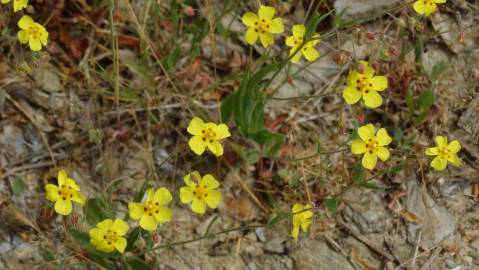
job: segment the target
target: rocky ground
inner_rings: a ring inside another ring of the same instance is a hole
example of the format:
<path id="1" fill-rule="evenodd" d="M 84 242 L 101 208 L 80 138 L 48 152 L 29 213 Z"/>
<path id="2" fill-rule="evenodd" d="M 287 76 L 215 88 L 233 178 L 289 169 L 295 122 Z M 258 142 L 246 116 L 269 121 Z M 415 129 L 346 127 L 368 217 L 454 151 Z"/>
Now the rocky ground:
<path id="1" fill-rule="evenodd" d="M 145 261 L 156 262 L 158 269 L 334 269 L 338 270 L 361 269 L 449 269 L 460 270 L 479 269 L 479 46 L 479 1 L 450 0 L 440 13 L 433 14 L 424 27 L 439 34 L 425 43 L 422 57 L 425 71 L 443 62 L 450 66 L 435 85 L 435 103 L 424 127 L 416 130 L 412 149 L 419 153 L 432 142 L 432 134 L 442 133 L 461 141 L 463 148 L 459 154 L 464 166 L 435 173 L 420 163 L 395 174 L 390 173 L 372 178 L 379 190 L 347 185 L 350 173 L 343 168 L 344 163 L 356 159 L 349 154 L 335 153 L 325 160 L 321 156 L 301 162 L 280 164 L 292 175 L 315 178 L 310 187 L 312 194 L 280 186 L 289 192 L 276 201 L 276 208 L 288 211 L 292 200 L 311 199 L 319 209 L 309 235 L 303 234 L 297 242 L 289 239 L 290 223 L 282 222 L 270 229 L 260 228 L 219 235 L 214 238 L 158 250 L 145 255 Z M 46 208 L 43 185 L 56 176 L 56 165 L 66 168 L 78 182 L 87 197 L 104 189 L 105 179 L 117 180 L 113 200 L 120 216 L 125 214 L 129 200 L 145 177 L 152 177 L 156 185 L 176 190 L 182 185 L 181 178 L 190 170 L 199 166 L 211 169 L 222 181 L 224 199 L 218 211 L 219 216 L 211 229 L 216 231 L 251 223 L 265 223 L 273 210 L 256 201 L 249 191 L 258 195 L 258 182 L 269 178 L 287 184 L 291 177 L 278 176 L 279 172 L 267 168 L 272 163 L 249 165 L 243 162 L 233 162 L 229 167 L 208 157 L 195 158 L 188 150 L 186 128 L 191 117 L 190 108 L 183 110 L 186 93 L 162 92 L 151 103 L 147 95 L 142 105 L 123 103 L 120 109 L 121 125 L 117 122 L 111 94 L 100 97 L 102 84 L 95 81 L 87 55 L 72 60 L 79 64 L 73 68 L 60 63 L 61 53 L 39 62 L 28 76 L 12 67 L 12 61 L 8 55 L 0 55 L 0 269 L 74 269 L 97 268 L 80 257 L 81 251 L 63 229 L 63 220 Z M 279 87 L 276 98 L 286 98 L 303 94 L 341 93 L 344 80 L 353 59 L 374 58 L 386 48 L 398 48 L 399 31 L 403 23 L 409 24 L 411 10 L 403 1 L 337 0 L 328 2 L 337 12 L 348 6 L 345 16 L 353 18 L 395 7 L 392 11 L 378 19 L 367 20 L 357 27 L 364 33 L 375 33 L 375 40 L 347 38 L 341 34 L 324 39 L 319 47 L 324 57 L 303 70 L 301 64 L 291 67 L 304 75 L 285 84 L 281 78 L 273 83 L 272 88 Z M 281 149 L 300 157 L 311 155 L 319 140 L 329 151 L 348 146 L 348 135 L 359 112 L 345 105 L 339 94 L 325 98 L 294 100 L 272 100 L 267 107 L 269 122 L 279 118 L 288 143 Z M 204 234 L 215 215 L 199 217 L 177 202 L 173 202 L 174 221 L 162 230 L 157 244 L 193 238 Z M 237 44 L 227 39 L 218 39 L 214 53 L 219 66 L 227 65 L 230 70 L 241 70 L 242 57 L 248 53 L 244 43 Z M 206 89 L 212 72 L 210 67 L 180 69 L 178 73 L 188 79 L 191 89 Z M 218 111 L 217 93 L 203 90 L 195 94 L 194 108 L 212 116 Z M 405 75 L 415 60 L 414 50 L 405 55 L 404 62 L 388 62 L 389 77 Z M 284 6 L 289 25 L 303 16 L 309 2 L 298 1 L 298 7 Z M 148 85 L 142 77 L 134 74 L 128 81 L 129 86 L 161 88 L 167 83 L 162 78 Z M 391 113 L 398 104 L 399 81 L 390 88 L 384 114 Z M 245 31 L 238 14 L 232 13 L 221 18 L 231 31 Z M 119 50 L 120 61 L 132 70 L 139 56 L 127 48 Z M 340 192 L 343 196 L 335 214 L 325 209 L 324 198 Z M 206 38 L 203 42 L 202 58 L 209 59 L 212 53 L 211 42 Z M 339 64 L 336 57 L 347 51 L 345 62 Z M 102 54 L 96 50 L 95 58 L 101 62 Z M 400 118 L 390 117 L 392 125 Z M 226 87 L 234 88 L 234 82 Z"/>

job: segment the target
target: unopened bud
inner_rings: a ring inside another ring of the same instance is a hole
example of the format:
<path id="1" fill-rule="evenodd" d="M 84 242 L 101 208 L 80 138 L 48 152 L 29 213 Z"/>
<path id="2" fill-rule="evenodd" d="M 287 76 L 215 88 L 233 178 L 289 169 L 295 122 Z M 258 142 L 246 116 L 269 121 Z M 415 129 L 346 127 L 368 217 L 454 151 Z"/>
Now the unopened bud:
<path id="1" fill-rule="evenodd" d="M 187 6 L 185 9 L 185 12 L 187 16 L 191 17 L 195 16 L 195 12 L 193 8 L 191 6 Z"/>

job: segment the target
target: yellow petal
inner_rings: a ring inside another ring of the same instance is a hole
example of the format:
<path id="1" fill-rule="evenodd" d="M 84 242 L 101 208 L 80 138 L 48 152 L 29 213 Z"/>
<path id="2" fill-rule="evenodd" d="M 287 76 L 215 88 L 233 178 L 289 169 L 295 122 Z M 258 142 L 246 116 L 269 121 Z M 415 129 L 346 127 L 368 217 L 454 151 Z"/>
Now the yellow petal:
<path id="1" fill-rule="evenodd" d="M 460 167 L 461 165 L 460 159 L 457 157 L 458 156 L 454 154 L 452 155 L 448 158 L 449 163 L 450 161 L 451 163 L 451 164 L 457 167 Z"/>
<path id="2" fill-rule="evenodd" d="M 180 190 L 180 199 L 182 203 L 189 203 L 193 200 L 194 196 L 193 195 L 193 191 L 191 187 L 181 187 Z"/>
<path id="3" fill-rule="evenodd" d="M 272 19 L 275 13 L 275 9 L 272 7 L 261 5 L 258 11 L 259 17 L 260 19 L 264 19 L 264 20 L 268 21 Z"/>
<path id="4" fill-rule="evenodd" d="M 368 125 L 361 126 L 358 130 L 358 134 L 361 139 L 365 142 L 369 141 L 369 139 L 374 139 L 375 137 L 375 128 L 373 124 L 366 124 Z"/>
<path id="5" fill-rule="evenodd" d="M 380 128 L 376 134 L 376 138 L 379 146 L 384 146 L 389 145 L 392 141 L 392 139 L 388 134 L 385 128 Z"/>
<path id="6" fill-rule="evenodd" d="M 152 201 L 154 199 L 154 195 L 155 191 L 153 188 L 148 188 L 146 192 L 147 196 L 146 197 L 146 201 Z"/>
<path id="7" fill-rule="evenodd" d="M 190 147 L 190 148 L 194 153 L 198 155 L 202 155 L 203 154 L 205 150 L 207 145 L 202 139 L 202 137 L 198 136 L 193 136 L 189 141 L 188 143 Z"/>
<path id="8" fill-rule="evenodd" d="M 438 149 L 437 147 L 433 147 L 431 148 L 427 148 L 425 152 L 426 155 L 438 155 L 439 153 Z"/>
<path id="9" fill-rule="evenodd" d="M 192 135 L 201 135 L 205 125 L 202 119 L 198 117 L 194 117 L 190 122 L 187 128 L 187 132 Z"/>
<path id="10" fill-rule="evenodd" d="M 204 214 L 206 209 L 206 205 L 204 201 L 197 198 L 194 198 L 192 204 L 192 211 L 199 214 Z"/>
<path id="11" fill-rule="evenodd" d="M 1 0 L 2 5 L 3 4 L 5 4 L 11 1 L 9 0 Z"/>
<path id="12" fill-rule="evenodd" d="M 342 96 L 346 103 L 351 105 L 356 103 L 361 99 L 362 95 L 361 91 L 359 91 L 355 88 L 350 86 L 347 86 L 343 91 Z"/>
<path id="13" fill-rule="evenodd" d="M 271 21 L 270 26 L 268 29 L 268 32 L 271 33 L 276 34 L 283 33 L 284 31 L 284 27 L 283 22 L 281 18 L 276 18 Z"/>
<path id="14" fill-rule="evenodd" d="M 197 183 L 199 183 L 201 180 L 201 176 L 199 172 L 198 171 L 194 171 L 187 175 L 183 178 L 186 185 L 190 187 L 195 187 Z"/>
<path id="15" fill-rule="evenodd" d="M 360 139 L 355 139 L 357 140 L 353 140 L 351 147 L 351 150 L 353 154 L 362 154 L 367 151 L 367 148 L 365 142 Z"/>
<path id="16" fill-rule="evenodd" d="M 242 22 L 247 26 L 253 26 L 258 19 L 259 19 L 257 15 L 251 12 L 246 12 L 242 17 Z"/>
<path id="17" fill-rule="evenodd" d="M 142 216 L 139 223 L 140 227 L 144 229 L 150 231 L 152 231 L 156 230 L 157 226 L 157 223 L 153 215 L 146 214 Z"/>
<path id="18" fill-rule="evenodd" d="M 69 199 L 63 200 L 64 199 L 60 199 L 56 201 L 54 208 L 56 212 L 62 215 L 68 215 L 71 213 L 72 209 L 72 204 L 70 200 Z"/>
<path id="19" fill-rule="evenodd" d="M 365 93 L 363 96 L 364 102 L 365 100 L 365 105 L 370 108 L 375 108 L 379 107 L 382 103 L 382 98 L 378 93 L 378 92 L 372 90 L 368 92 L 370 93 Z"/>
<path id="20" fill-rule="evenodd" d="M 14 0 L 13 2 L 14 12 L 16 12 L 22 9 L 27 7 L 28 1 L 29 0 Z"/>
<path id="21" fill-rule="evenodd" d="M 228 126 L 225 124 L 218 124 L 220 125 L 215 125 L 215 127 L 213 129 L 216 134 L 216 139 L 220 140 L 231 136 Z"/>
<path id="22" fill-rule="evenodd" d="M 45 46 L 47 46 L 48 42 L 48 39 L 49 35 L 47 31 L 42 31 L 40 34 L 40 39 L 41 43 Z"/>
<path id="23" fill-rule="evenodd" d="M 115 248 L 119 253 L 123 253 L 127 245 L 127 240 L 125 238 L 121 237 L 119 237 L 118 239 L 117 237 L 117 241 L 114 245 Z"/>
<path id="24" fill-rule="evenodd" d="M 100 242 L 98 240 L 102 239 L 103 235 L 104 235 L 104 231 L 98 228 L 93 228 L 89 230 L 89 235 L 92 240 L 95 240 L 96 243 Z"/>
<path id="25" fill-rule="evenodd" d="M 58 184 L 58 186 L 61 186 L 66 184 L 66 180 L 68 179 L 68 176 L 65 170 L 61 169 L 62 170 L 59 170 L 57 178 Z"/>
<path id="26" fill-rule="evenodd" d="M 439 171 L 441 171 L 445 169 L 447 165 L 447 160 L 442 158 L 443 157 L 437 156 L 431 162 L 431 167 Z"/>
<path id="27" fill-rule="evenodd" d="M 355 88 L 357 84 L 357 80 L 361 78 L 361 75 L 355 70 L 351 70 L 348 75 L 347 81 L 347 85 Z"/>
<path id="28" fill-rule="evenodd" d="M 370 82 L 372 85 L 372 90 L 377 91 L 381 91 L 385 90 L 388 86 L 388 81 L 387 77 L 383 76 L 376 76 L 371 79 Z"/>
<path id="29" fill-rule="evenodd" d="M 299 234 L 299 226 L 293 226 L 293 228 L 291 232 L 291 234 L 292 238 L 297 239 Z"/>
<path id="30" fill-rule="evenodd" d="M 220 184 L 212 175 L 208 174 L 204 175 L 201 181 L 200 185 L 202 186 L 206 186 L 207 191 L 208 190 L 212 190 L 217 188 L 221 185 Z"/>
<path id="31" fill-rule="evenodd" d="M 362 163 L 363 167 L 367 169 L 372 170 L 376 167 L 377 161 L 377 156 L 375 153 L 371 154 L 368 152 L 366 152 L 363 157 L 362 159 Z"/>
<path id="32" fill-rule="evenodd" d="M 27 31 L 25 30 L 20 30 L 17 34 L 18 40 L 19 38 L 20 43 L 24 44 L 28 43 L 29 38 L 28 35 Z"/>
<path id="33" fill-rule="evenodd" d="M 292 30 L 294 36 L 297 37 L 303 37 L 305 33 L 306 29 L 306 27 L 302 24 L 295 24 L 297 25 L 293 25 Z"/>
<path id="34" fill-rule="evenodd" d="M 155 192 L 153 201 L 156 203 L 157 201 L 159 204 L 160 205 L 165 205 L 172 201 L 172 196 L 168 189 L 164 188 L 160 188 Z"/>
<path id="35" fill-rule="evenodd" d="M 211 143 L 208 142 L 207 145 L 208 149 L 216 156 L 218 157 L 223 155 L 224 151 L 223 146 L 218 141 L 214 141 Z"/>
<path id="36" fill-rule="evenodd" d="M 259 35 L 258 32 L 256 32 L 254 28 L 249 28 L 246 32 L 245 36 L 245 40 L 246 40 L 248 44 L 253 45 L 256 43 L 256 39 L 257 40 Z"/>
<path id="37" fill-rule="evenodd" d="M 113 223 L 112 228 L 112 230 L 116 232 L 117 234 L 117 235 L 121 236 L 125 235 L 128 231 L 129 230 L 129 226 L 128 223 L 121 219 L 117 218 Z"/>
<path id="38" fill-rule="evenodd" d="M 294 55 L 293 56 L 290 60 L 292 63 L 297 63 L 300 59 L 302 54 L 300 49 L 298 48 L 300 47 L 295 47 L 291 49 L 290 50 L 290 55 Z"/>
<path id="39" fill-rule="evenodd" d="M 65 184 L 67 187 L 71 187 L 73 190 L 78 191 L 80 190 L 80 187 L 76 184 L 75 180 L 71 179 L 72 178 L 67 178 L 65 182 Z"/>
<path id="40" fill-rule="evenodd" d="M 383 147 L 379 147 L 377 150 L 377 155 L 382 161 L 386 161 L 389 158 L 390 154 L 389 150 L 387 148 Z"/>
<path id="41" fill-rule="evenodd" d="M 84 205 L 86 200 L 85 199 L 85 198 L 81 193 L 77 191 L 73 191 L 72 194 L 71 200 L 78 203 L 82 205 Z"/>
<path id="42" fill-rule="evenodd" d="M 132 202 L 128 204 L 129 211 L 129 215 L 131 219 L 136 220 L 140 219 L 145 213 L 144 210 L 144 205 L 140 203 Z"/>
<path id="43" fill-rule="evenodd" d="M 221 197 L 222 197 L 220 192 L 216 190 L 211 190 L 207 192 L 207 197 L 205 197 L 205 201 L 208 206 L 208 207 L 213 209 L 217 208 L 219 204 L 221 201 Z"/>
<path id="44" fill-rule="evenodd" d="M 154 216 L 156 221 L 159 222 L 167 222 L 171 221 L 173 213 L 173 212 L 171 209 L 162 207 L 163 208 L 158 209 L 158 213 L 155 213 Z"/>
<path id="45" fill-rule="evenodd" d="M 422 15 L 424 15 L 426 11 L 426 7 L 427 3 L 426 5 L 423 0 L 420 0 L 416 1 L 413 5 L 414 10 L 419 14 Z"/>
<path id="46" fill-rule="evenodd" d="M 305 220 L 300 224 L 302 225 L 300 225 L 303 232 L 307 232 L 308 228 L 312 223 L 312 221 L 310 220 Z"/>
<path id="47" fill-rule="evenodd" d="M 461 147 L 461 145 L 459 141 L 455 140 L 454 140 L 448 145 L 447 149 L 453 153 L 456 153 L 460 151 Z"/>
<path id="48" fill-rule="evenodd" d="M 285 43 L 286 45 L 290 47 L 294 47 L 297 45 L 294 43 L 295 39 L 293 36 L 288 36 L 287 38 L 286 36 Z M 292 55 L 294 51 L 295 50 L 290 50 L 290 55 Z"/>
<path id="49" fill-rule="evenodd" d="M 111 228 L 113 225 L 113 220 L 109 219 L 106 219 L 102 221 L 97 224 L 96 227 L 100 228 L 101 229 L 106 231 L 107 230 L 111 229 Z"/>
<path id="50" fill-rule="evenodd" d="M 359 64 L 362 65 L 363 69 L 362 75 L 366 77 L 367 78 L 372 78 L 374 75 L 374 70 L 369 64 L 367 61 L 360 61 Z"/>
<path id="51" fill-rule="evenodd" d="M 21 17 L 21 18 L 18 22 L 18 26 L 19 28 L 24 30 L 28 30 L 30 26 L 35 22 L 33 20 L 30 16 L 26 15 L 25 15 Z"/>
<path id="52" fill-rule="evenodd" d="M 292 208 L 292 209 L 293 216 L 297 214 L 294 213 L 297 213 L 303 210 L 304 208 L 303 204 L 299 203 L 295 203 Z"/>
<path id="53" fill-rule="evenodd" d="M 446 147 L 448 146 L 448 142 L 447 137 L 443 136 L 436 136 L 435 139 L 437 146 L 441 148 L 442 147 Z"/>
<path id="54" fill-rule="evenodd" d="M 438 6 L 434 3 L 429 4 L 425 5 L 425 10 L 424 14 L 425 16 L 429 16 L 431 14 L 436 11 L 437 7 Z"/>
<path id="55" fill-rule="evenodd" d="M 263 34 L 259 34 L 260 40 L 263 47 L 265 48 L 270 47 L 268 46 L 274 43 L 274 41 L 273 36 L 269 33 L 261 33 Z"/>
<path id="56" fill-rule="evenodd" d="M 45 187 L 46 195 L 46 199 L 53 202 L 58 200 L 60 198 L 59 193 L 58 195 L 59 190 L 57 186 L 52 184 L 46 184 Z"/>
<path id="57" fill-rule="evenodd" d="M 446 3 L 447 0 L 434 0 L 435 3 Z"/>
<path id="58" fill-rule="evenodd" d="M 319 52 L 314 48 L 310 47 L 304 47 L 302 52 L 306 59 L 311 62 L 315 61 L 319 56 Z"/>
<path id="59" fill-rule="evenodd" d="M 36 38 L 30 38 L 29 41 L 29 46 L 32 51 L 40 51 L 42 46 L 41 47 L 41 43 L 40 39 Z"/>

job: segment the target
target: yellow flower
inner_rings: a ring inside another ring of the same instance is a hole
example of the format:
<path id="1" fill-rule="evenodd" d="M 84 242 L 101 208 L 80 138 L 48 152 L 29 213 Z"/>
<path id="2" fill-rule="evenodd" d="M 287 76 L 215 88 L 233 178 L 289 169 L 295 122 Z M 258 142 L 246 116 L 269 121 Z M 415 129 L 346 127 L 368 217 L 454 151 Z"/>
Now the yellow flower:
<path id="1" fill-rule="evenodd" d="M 50 201 L 55 202 L 54 208 L 56 212 L 62 215 L 69 215 L 72 210 L 72 201 L 76 202 L 82 205 L 86 204 L 84 196 L 80 192 L 80 188 L 73 179 L 69 178 L 67 174 L 63 169 L 58 172 L 58 186 L 51 184 L 45 184 L 46 195 L 46 199 Z"/>
<path id="2" fill-rule="evenodd" d="M 28 0 L 14 0 L 13 3 L 14 12 L 20 11 L 22 9 L 26 8 L 28 4 Z M 1 3 L 4 4 L 8 3 L 11 1 L 9 0 L 1 0 Z"/>
<path id="3" fill-rule="evenodd" d="M 425 152 L 426 155 L 432 155 L 436 156 L 431 162 L 430 166 L 439 171 L 444 170 L 447 166 L 448 160 L 453 165 L 457 167 L 461 166 L 461 163 L 459 159 L 456 154 L 460 151 L 461 145 L 459 141 L 455 140 L 448 144 L 448 139 L 444 136 L 436 136 L 435 139 L 437 147 L 428 148 Z"/>
<path id="4" fill-rule="evenodd" d="M 319 39 L 320 35 L 316 33 L 313 36 L 313 40 L 306 43 L 301 49 L 301 51 L 299 51 L 291 58 L 291 62 L 295 63 L 299 61 L 302 53 L 308 61 L 315 61 L 319 56 L 319 52 L 313 47 L 321 41 Z M 303 43 L 304 36 L 306 29 L 303 24 L 297 24 L 299 25 L 294 25 L 292 29 L 293 35 L 286 38 L 286 45 L 293 48 L 290 49 L 290 56 L 294 54 L 301 46 Z"/>
<path id="5" fill-rule="evenodd" d="M 218 157 L 223 155 L 224 149 L 219 140 L 226 138 L 230 136 L 229 130 L 227 125 L 223 124 L 216 125 L 216 124 L 211 122 L 205 123 L 198 117 L 194 117 L 191 121 L 187 129 L 188 133 L 194 136 L 189 140 L 189 145 L 192 151 L 198 155 L 202 155 L 207 147 L 210 151 Z"/>
<path id="6" fill-rule="evenodd" d="M 382 103 L 382 97 L 378 93 L 378 91 L 384 91 L 388 86 L 388 79 L 384 76 L 374 76 L 374 69 L 369 66 L 368 62 L 364 61 L 360 61 L 360 65 L 363 67 L 363 71 L 364 72 L 360 73 L 356 70 L 351 70 L 348 77 L 347 82 L 347 87 L 343 91 L 343 97 L 347 104 L 355 104 L 363 97 L 366 106 L 371 108 L 375 108 L 379 107 Z"/>
<path id="7" fill-rule="evenodd" d="M 172 217 L 173 211 L 170 209 L 163 206 L 167 205 L 172 199 L 172 194 L 165 188 L 160 188 L 155 192 L 153 188 L 148 188 L 145 202 L 141 203 L 132 202 L 128 204 L 129 210 L 129 217 L 135 220 L 140 220 L 139 224 L 141 228 L 150 231 L 156 230 L 158 223 L 170 222 Z"/>
<path id="8" fill-rule="evenodd" d="M 204 214 L 206 210 L 206 205 L 211 209 L 217 208 L 221 200 L 221 193 L 216 190 L 221 184 L 211 175 L 206 173 L 202 178 L 198 171 L 194 171 L 184 177 L 184 181 L 187 186 L 181 187 L 180 190 L 180 198 L 181 202 L 187 204 L 192 203 L 191 207 L 193 212 L 200 214 Z"/>
<path id="9" fill-rule="evenodd" d="M 368 124 L 357 129 L 360 139 L 353 140 L 351 148 L 353 154 L 364 154 L 362 160 L 362 164 L 364 168 L 371 170 L 376 167 L 378 156 L 382 161 L 386 161 L 389 158 L 390 154 L 388 149 L 384 147 L 392 142 L 392 139 L 384 128 L 380 128 L 375 135 L 375 128 L 372 124 Z"/>
<path id="10" fill-rule="evenodd" d="M 283 32 L 284 28 L 283 23 L 281 18 L 277 18 L 273 19 L 276 10 L 272 7 L 261 5 L 258 11 L 258 15 L 251 12 L 247 12 L 243 15 L 242 20 L 243 24 L 249 27 L 245 35 L 246 41 L 251 45 L 255 44 L 259 36 L 259 38 L 264 48 L 266 48 L 274 42 L 273 34 L 278 34 Z"/>
<path id="11" fill-rule="evenodd" d="M 293 218 L 292 216 L 293 222 L 293 228 L 291 234 L 292 237 L 296 239 L 298 238 L 300 227 L 303 232 L 307 232 L 308 229 L 312 222 L 311 219 L 314 213 L 310 210 L 305 210 L 308 209 L 312 209 L 312 207 L 309 203 L 304 205 L 300 203 L 295 203 L 292 208 Z"/>
<path id="12" fill-rule="evenodd" d="M 111 252 L 116 249 L 118 252 L 123 253 L 127 245 L 127 240 L 123 237 L 129 229 L 129 225 L 125 221 L 121 219 L 116 219 L 113 221 L 110 219 L 105 219 L 97 224 L 95 229 L 94 228 L 89 231 L 90 239 L 91 244 L 95 246 L 99 250 L 106 252 Z"/>
<path id="13" fill-rule="evenodd" d="M 29 46 L 32 51 L 37 51 L 41 50 L 42 46 L 47 46 L 48 35 L 49 35 L 47 31 L 41 24 L 34 22 L 32 18 L 27 15 L 25 15 L 19 20 L 18 25 L 21 30 L 18 33 L 18 37 L 19 41 L 23 44 L 29 43 Z"/>
<path id="14" fill-rule="evenodd" d="M 436 11 L 437 7 L 436 3 L 446 3 L 446 0 L 417 0 L 413 5 L 414 10 L 419 14 L 421 15 L 428 16 L 432 13 Z"/>

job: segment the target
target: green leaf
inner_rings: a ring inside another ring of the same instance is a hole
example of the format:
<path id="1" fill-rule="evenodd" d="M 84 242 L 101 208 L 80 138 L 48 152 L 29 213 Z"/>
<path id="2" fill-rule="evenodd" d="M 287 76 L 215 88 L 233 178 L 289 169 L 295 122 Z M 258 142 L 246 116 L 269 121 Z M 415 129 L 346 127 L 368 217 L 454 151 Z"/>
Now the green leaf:
<path id="1" fill-rule="evenodd" d="M 403 132 L 400 128 L 396 127 L 394 127 L 393 130 L 393 139 L 395 143 L 396 141 L 396 144 L 400 144 L 402 140 L 403 136 Z"/>
<path id="2" fill-rule="evenodd" d="M 360 184 L 365 181 L 364 173 L 364 169 L 361 163 L 356 163 L 352 165 L 353 170 L 352 179 L 355 184 Z"/>
<path id="3" fill-rule="evenodd" d="M 361 183 L 360 181 L 360 186 L 370 189 L 377 190 L 381 188 L 376 184 L 374 182 L 368 181 L 362 181 Z"/>
<path id="4" fill-rule="evenodd" d="M 46 262 L 51 262 L 55 260 L 55 258 L 53 254 L 48 248 L 40 246 L 39 248 L 39 252 L 40 254 Z"/>
<path id="5" fill-rule="evenodd" d="M 289 171 L 287 169 L 283 168 L 279 170 L 278 171 L 278 176 L 284 179 L 285 178 L 289 175 Z"/>
<path id="6" fill-rule="evenodd" d="M 397 173 L 407 168 L 407 164 L 405 163 L 401 163 L 401 164 L 394 166 L 390 171 L 393 173 Z"/>
<path id="7" fill-rule="evenodd" d="M 415 107 L 416 107 L 415 103 L 409 89 L 408 89 L 405 96 L 405 101 L 408 108 L 411 114 L 415 111 Z"/>
<path id="8" fill-rule="evenodd" d="M 224 98 L 221 105 L 220 116 L 221 114 L 221 122 L 224 123 L 228 123 L 229 119 L 230 119 L 232 114 L 234 110 L 235 100 L 235 93 L 233 93 Z"/>
<path id="9" fill-rule="evenodd" d="M 86 205 L 85 209 L 86 213 L 86 219 L 89 224 L 93 226 L 97 226 L 95 225 L 108 217 L 105 211 L 106 208 L 102 200 L 98 198 L 90 198 L 92 199 L 88 199 Z"/>
<path id="10" fill-rule="evenodd" d="M 146 262 L 140 259 L 136 258 L 132 258 L 127 261 L 127 265 L 133 270 L 152 270 L 153 268 Z"/>
<path id="11" fill-rule="evenodd" d="M 435 100 L 434 93 L 430 90 L 426 90 L 421 93 L 418 99 L 418 105 L 420 110 L 423 111 L 427 110 L 433 105 Z"/>
<path id="12" fill-rule="evenodd" d="M 440 76 L 449 69 L 449 64 L 448 64 L 445 62 L 441 61 L 435 65 L 434 66 L 431 71 L 430 78 L 430 79 L 433 83 L 437 81 Z"/>
<path id="13" fill-rule="evenodd" d="M 14 196 L 19 196 L 27 189 L 27 185 L 25 183 L 22 178 L 17 176 L 13 181 L 11 186 Z"/>
<path id="14" fill-rule="evenodd" d="M 125 248 L 125 252 L 133 250 L 135 248 L 135 244 L 138 239 L 140 235 L 140 229 L 141 228 L 137 227 L 130 232 L 126 238 L 127 240 L 127 247 Z"/>
<path id="15" fill-rule="evenodd" d="M 269 157 L 274 156 L 281 146 L 284 144 L 285 138 L 283 134 L 271 133 L 268 129 L 264 129 L 256 133 L 251 136 L 256 142 L 262 145 L 263 145 L 263 151 L 264 155 Z"/>
<path id="16" fill-rule="evenodd" d="M 338 197 L 337 196 L 333 196 L 333 197 L 326 199 L 324 205 L 325 203 L 325 206 L 328 210 L 329 211 L 334 214 L 336 211 L 340 201 Z"/>
<path id="17" fill-rule="evenodd" d="M 289 214 L 285 212 L 280 211 L 275 213 L 274 213 L 270 219 L 268 221 L 266 227 L 267 229 L 271 229 L 275 224 L 285 219 L 286 219 L 290 218 L 290 214 Z"/>

